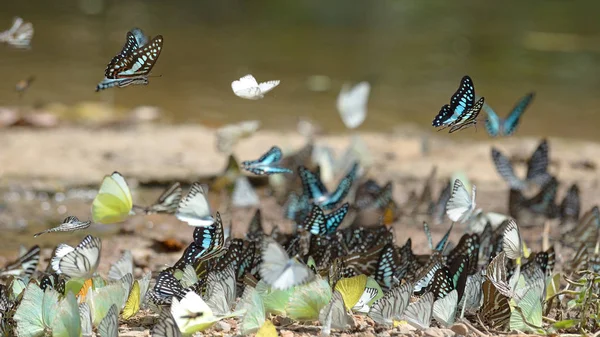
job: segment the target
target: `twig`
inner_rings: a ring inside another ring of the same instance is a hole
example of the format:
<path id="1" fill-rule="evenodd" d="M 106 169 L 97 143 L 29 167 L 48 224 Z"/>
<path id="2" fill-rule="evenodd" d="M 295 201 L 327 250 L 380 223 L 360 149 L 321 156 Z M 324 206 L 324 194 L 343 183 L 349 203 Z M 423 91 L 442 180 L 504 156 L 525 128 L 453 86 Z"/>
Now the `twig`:
<path id="1" fill-rule="evenodd" d="M 476 334 L 480 337 L 485 337 L 489 336 L 489 331 L 487 336 L 486 334 L 485 334 L 476 328 L 470 323 L 469 324 L 468 320 L 465 319 L 460 321 L 464 324 Z"/>

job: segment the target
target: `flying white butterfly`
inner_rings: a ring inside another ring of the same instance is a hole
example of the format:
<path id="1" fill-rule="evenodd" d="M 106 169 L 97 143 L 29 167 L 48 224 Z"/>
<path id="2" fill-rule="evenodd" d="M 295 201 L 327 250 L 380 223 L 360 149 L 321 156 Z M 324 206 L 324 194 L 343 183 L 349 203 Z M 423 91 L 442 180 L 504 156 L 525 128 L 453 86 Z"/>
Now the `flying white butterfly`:
<path id="1" fill-rule="evenodd" d="M 0 42 L 5 42 L 15 47 L 20 48 L 30 48 L 30 44 L 34 33 L 33 25 L 29 22 L 25 22 L 21 17 L 15 17 L 13 23 L 12 27 L 8 30 L 0 33 Z"/>
<path id="2" fill-rule="evenodd" d="M 88 235 L 74 248 L 65 244 L 60 244 L 57 248 L 54 256 L 51 261 L 51 265 L 55 272 L 66 275 L 73 278 L 79 278 L 88 279 L 94 274 L 98 266 L 100 258 L 100 254 L 102 246 L 100 238 Z"/>
<path id="3" fill-rule="evenodd" d="M 263 280 L 274 288 L 281 290 L 285 290 L 290 288 L 313 280 L 315 276 L 311 269 L 295 258 L 290 259 L 285 250 L 275 241 L 271 238 L 268 238 L 263 241 L 262 260 L 260 267 L 260 275 Z"/>
<path id="4" fill-rule="evenodd" d="M 194 182 L 191 187 L 189 192 L 181 201 L 175 214 L 178 219 L 187 223 L 191 226 L 198 227 L 207 227 L 212 225 L 215 221 L 211 214 L 211 210 L 206 196 L 207 191 L 200 183 Z"/>
<path id="5" fill-rule="evenodd" d="M 80 230 L 90 227 L 92 221 L 80 221 L 77 217 L 73 216 L 69 216 L 63 220 L 63 223 L 56 227 L 34 234 L 34 237 L 37 237 L 41 235 L 46 233 L 57 232 L 66 232 Z"/>
<path id="6" fill-rule="evenodd" d="M 354 129 L 360 126 L 365 120 L 367 113 L 367 104 L 370 91 L 370 84 L 367 82 L 361 82 L 352 87 L 347 84 L 344 84 L 337 98 L 337 109 L 346 127 L 350 129 Z"/>
<path id="7" fill-rule="evenodd" d="M 254 77 L 250 74 L 249 74 L 237 80 L 232 82 L 231 86 L 234 93 L 239 97 L 252 100 L 262 99 L 266 93 L 270 91 L 274 88 L 279 85 L 280 81 L 278 80 L 274 80 L 263 82 L 259 84 Z"/>
<path id="8" fill-rule="evenodd" d="M 260 126 L 260 121 L 254 120 L 250 120 L 234 124 L 229 124 L 217 129 L 216 134 L 216 147 L 219 152 L 228 154 L 233 151 L 233 147 L 236 143 L 242 139 L 250 136 L 258 130 Z"/>
<path id="9" fill-rule="evenodd" d="M 246 207 L 253 207 L 258 206 L 260 202 L 259 198 L 251 184 L 249 180 L 246 176 L 242 175 L 236 178 L 232 194 L 232 205 L 235 207 L 245 208 Z"/>
<path id="10" fill-rule="evenodd" d="M 446 215 L 454 222 L 459 222 L 463 223 L 469 219 L 475 209 L 476 203 L 475 205 L 476 188 L 474 184 L 472 187 L 472 193 L 471 197 L 460 179 L 456 179 L 453 187 L 451 196 L 446 206 Z"/>

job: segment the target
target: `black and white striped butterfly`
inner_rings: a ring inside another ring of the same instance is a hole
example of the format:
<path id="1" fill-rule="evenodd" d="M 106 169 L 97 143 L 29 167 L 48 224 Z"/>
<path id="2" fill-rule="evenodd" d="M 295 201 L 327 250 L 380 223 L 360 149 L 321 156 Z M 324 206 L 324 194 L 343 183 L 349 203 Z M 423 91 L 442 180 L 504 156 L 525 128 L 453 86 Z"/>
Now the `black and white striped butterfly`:
<path id="1" fill-rule="evenodd" d="M 264 154 L 257 160 L 243 161 L 242 164 L 242 168 L 254 174 L 259 175 L 267 175 L 281 173 L 293 173 L 293 171 L 287 168 L 282 167 L 278 165 L 282 158 L 282 152 L 280 148 L 274 145 L 271 149 Z"/>
<path id="2" fill-rule="evenodd" d="M 472 184 L 471 196 L 460 179 L 456 179 L 452 191 L 451 196 L 446 206 L 446 215 L 454 222 L 459 222 L 464 223 L 469 219 L 475 210 L 476 202 L 475 204 L 476 190 L 476 186 Z"/>
<path id="3" fill-rule="evenodd" d="M 416 302 L 410 303 L 404 312 L 403 318 L 411 325 L 416 328 L 420 330 L 425 330 L 430 326 L 431 322 L 431 318 L 433 311 L 433 305 L 434 299 L 432 293 L 426 293 L 417 300 Z"/>
<path id="4" fill-rule="evenodd" d="M 37 237 L 41 235 L 46 233 L 57 232 L 68 232 L 85 229 L 91 226 L 91 221 L 80 221 L 77 217 L 73 216 L 69 216 L 63 220 L 63 223 L 56 227 L 34 234 L 34 237 Z"/>
<path id="5" fill-rule="evenodd" d="M 114 57 L 108 65 L 105 71 L 105 79 L 97 85 L 96 91 L 98 91 L 117 86 L 124 87 L 133 84 L 148 84 L 148 77 L 162 50 L 163 40 L 162 35 L 158 35 L 146 44 L 139 44 L 147 41 L 144 34 L 139 29 L 135 28 L 128 32 L 126 37 L 127 41 L 119 54 Z"/>
<path id="6" fill-rule="evenodd" d="M 166 309 L 161 311 L 159 318 L 156 324 L 152 330 L 152 336 L 161 337 L 181 337 L 182 335 L 172 315 L 169 310 Z"/>
<path id="7" fill-rule="evenodd" d="M 98 334 L 102 337 L 118 337 L 118 326 L 119 328 L 118 315 L 119 311 L 116 305 L 112 304 L 105 317 L 103 318 L 98 326 Z"/>
<path id="8" fill-rule="evenodd" d="M 60 244 L 57 248 L 54 256 L 51 261 L 52 268 L 56 272 L 70 277 L 88 279 L 95 273 L 99 263 L 101 250 L 102 246 L 100 238 L 87 235 L 75 248 L 65 244 Z"/>
<path id="9" fill-rule="evenodd" d="M 30 277 L 35 271 L 38 265 L 40 258 L 40 247 L 37 245 L 35 245 L 16 260 L 10 263 L 5 267 L 0 270 L 0 277 L 7 276 L 26 276 Z"/>
<path id="10" fill-rule="evenodd" d="M 179 182 L 175 182 L 166 189 L 158 198 L 156 202 L 149 206 L 145 207 L 134 205 L 133 207 L 135 211 L 139 211 L 145 214 L 149 214 L 164 213 L 170 214 L 175 213 L 182 198 L 182 189 Z"/>
<path id="11" fill-rule="evenodd" d="M 394 287 L 381 298 L 374 303 L 369 312 L 368 315 L 378 324 L 386 326 L 392 326 L 394 321 L 395 320 L 399 320 L 402 315 L 409 304 L 411 295 L 412 295 L 413 285 L 409 283 L 405 283 L 398 287 Z"/>
<path id="12" fill-rule="evenodd" d="M 133 257 L 130 250 L 125 250 L 121 258 L 111 265 L 108 275 L 108 280 L 115 281 L 119 280 L 128 274 L 133 274 Z"/>
<path id="13" fill-rule="evenodd" d="M 511 189 L 522 190 L 526 189 L 531 184 L 539 186 L 544 186 L 551 180 L 552 176 L 548 173 L 549 159 L 548 155 L 549 149 L 547 141 L 543 140 L 538 146 L 530 158 L 527 162 L 527 173 L 525 179 L 522 179 L 516 176 L 512 165 L 509 159 L 498 150 L 496 148 L 492 148 L 492 158 L 497 171 L 502 178 L 507 182 Z"/>

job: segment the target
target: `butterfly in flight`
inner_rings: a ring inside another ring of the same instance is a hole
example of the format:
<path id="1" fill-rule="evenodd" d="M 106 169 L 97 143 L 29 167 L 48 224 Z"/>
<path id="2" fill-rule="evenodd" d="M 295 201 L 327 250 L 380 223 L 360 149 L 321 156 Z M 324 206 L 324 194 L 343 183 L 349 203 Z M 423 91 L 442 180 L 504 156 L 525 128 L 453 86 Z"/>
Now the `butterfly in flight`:
<path id="1" fill-rule="evenodd" d="M 261 156 L 258 160 L 248 161 L 242 161 L 242 168 L 248 171 L 257 175 L 267 175 L 281 173 L 293 173 L 293 171 L 289 169 L 278 166 L 276 165 L 281 161 L 282 157 L 282 152 L 280 148 L 274 145 L 270 150 Z"/>
<path id="2" fill-rule="evenodd" d="M 365 119 L 367 114 L 367 104 L 370 91 L 370 84 L 367 82 L 361 82 L 352 87 L 347 84 L 344 85 L 337 98 L 337 108 L 340 115 L 345 126 L 350 129 L 354 129 L 361 125 Z"/>
<path id="3" fill-rule="evenodd" d="M 483 110 L 487 113 L 488 117 L 485 122 L 485 127 L 489 135 L 493 137 L 500 136 L 510 136 L 515 132 L 521 117 L 535 96 L 535 93 L 530 93 L 520 99 L 518 103 L 515 105 L 506 119 L 501 119 L 488 104 L 483 105 Z"/>
<path id="4" fill-rule="evenodd" d="M 3 32 L 0 32 L 0 42 L 5 42 L 8 44 L 17 48 L 29 49 L 32 37 L 34 33 L 34 29 L 32 23 L 26 22 L 20 17 L 15 17 L 11 28 Z"/>
<path id="5" fill-rule="evenodd" d="M 249 74 L 237 80 L 233 81 L 231 85 L 233 91 L 236 96 L 246 99 L 255 100 L 262 99 L 266 93 L 270 91 L 280 84 L 280 80 L 274 80 L 263 82 L 259 84 L 254 77 L 250 74 Z"/>
<path id="6" fill-rule="evenodd" d="M 133 84 L 139 84 L 144 85 L 148 84 L 148 77 L 162 50 L 163 40 L 162 35 L 158 35 L 149 41 L 140 29 L 135 28 L 127 33 L 127 40 L 120 53 L 113 58 L 108 65 L 105 71 L 105 78 L 97 86 L 96 91 L 98 91 L 117 86 L 124 87 Z"/>
<path id="7" fill-rule="evenodd" d="M 482 96 L 479 100 L 475 101 L 475 90 L 473 82 L 469 76 L 464 76 L 457 91 L 452 96 L 449 104 L 445 104 L 432 122 L 432 126 L 440 128 L 438 132 L 450 126 L 449 134 L 471 126 L 475 126 L 477 122 L 477 117 L 484 104 L 484 99 Z"/>

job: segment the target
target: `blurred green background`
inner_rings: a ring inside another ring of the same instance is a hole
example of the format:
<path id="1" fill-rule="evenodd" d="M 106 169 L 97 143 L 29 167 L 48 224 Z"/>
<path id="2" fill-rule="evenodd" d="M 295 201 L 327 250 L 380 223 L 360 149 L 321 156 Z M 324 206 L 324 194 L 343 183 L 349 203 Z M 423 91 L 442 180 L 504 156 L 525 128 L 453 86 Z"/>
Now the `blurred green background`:
<path id="1" fill-rule="evenodd" d="M 298 116 L 308 117 L 323 125 L 327 131 L 343 131 L 343 126 L 335 108 L 335 99 L 343 82 L 367 80 L 372 84 L 368 118 L 360 130 L 389 131 L 396 126 L 412 124 L 431 131 L 431 121 L 456 88 L 462 76 L 467 73 L 473 78 L 477 92 L 501 115 L 505 115 L 521 96 L 532 90 L 537 92 L 536 99 L 525 115 L 517 135 L 558 136 L 599 140 L 597 104 L 600 85 L 600 1 L 511 1 L 385 0 L 377 1 L 337 0 L 63 0 L 4 0 L 0 14 L 0 30 L 9 29 L 14 15 L 33 23 L 35 31 L 31 50 L 20 50 L 0 45 L 0 106 L 44 104 L 54 102 L 73 104 L 82 101 L 100 101 L 127 108 L 143 105 L 159 106 L 170 122 L 195 122 L 217 125 L 249 119 L 260 119 L 266 128 L 294 128 Z M 123 47 L 126 31 L 139 26 L 148 35 L 164 35 L 164 49 L 152 72 L 161 78 L 150 78 L 150 85 L 94 92 L 108 62 Z M 280 79 L 282 84 L 260 101 L 241 100 L 231 92 L 230 82 L 250 72 L 260 81 Z M 22 99 L 14 90 L 16 81 L 35 75 L 37 80 Z M 470 130 L 458 133 L 460 137 L 488 137 L 480 126 L 479 131 Z M 314 80 L 320 78 L 321 89 L 316 92 Z"/>

